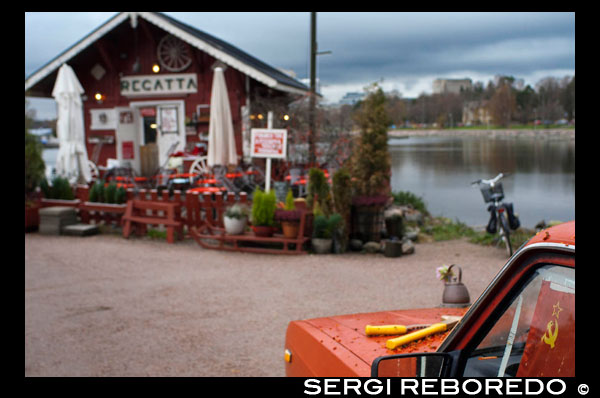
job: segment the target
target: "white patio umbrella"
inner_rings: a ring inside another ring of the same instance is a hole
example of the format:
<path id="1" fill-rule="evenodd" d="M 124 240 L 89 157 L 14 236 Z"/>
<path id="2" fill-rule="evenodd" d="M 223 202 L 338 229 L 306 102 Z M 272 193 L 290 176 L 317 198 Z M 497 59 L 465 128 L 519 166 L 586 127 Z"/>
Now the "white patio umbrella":
<path id="1" fill-rule="evenodd" d="M 80 180 L 91 181 L 91 172 L 88 163 L 88 157 L 86 148 L 84 144 L 84 125 L 82 101 L 81 96 L 84 91 L 73 70 L 70 66 L 64 64 L 60 67 L 52 95 L 58 104 L 57 121 L 57 134 L 59 142 L 59 148 L 56 161 L 56 174 L 67 177 L 73 182 Z"/>
<path id="2" fill-rule="evenodd" d="M 211 95 L 207 162 L 209 167 L 216 165 L 237 165 L 237 154 L 231 113 L 227 89 L 224 76 L 224 71 L 222 67 L 215 67 Z"/>

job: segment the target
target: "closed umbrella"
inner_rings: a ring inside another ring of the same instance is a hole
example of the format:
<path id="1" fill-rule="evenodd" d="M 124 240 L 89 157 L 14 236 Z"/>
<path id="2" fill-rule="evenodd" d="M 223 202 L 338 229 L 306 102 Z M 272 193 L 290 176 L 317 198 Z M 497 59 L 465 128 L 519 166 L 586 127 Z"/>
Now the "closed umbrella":
<path id="1" fill-rule="evenodd" d="M 67 177 L 73 182 L 83 180 L 87 182 L 91 181 L 91 172 L 88 163 L 87 151 L 84 144 L 84 126 L 82 101 L 81 96 L 84 91 L 73 70 L 70 66 L 64 64 L 60 67 L 52 95 L 58 104 L 57 121 L 57 134 L 59 142 L 59 148 L 56 163 L 56 174 Z"/>
<path id="2" fill-rule="evenodd" d="M 207 159 L 207 163 L 210 168 L 216 165 L 237 165 L 237 154 L 231 113 L 227 89 L 224 76 L 224 72 L 222 67 L 215 67 L 211 95 L 208 146 Z"/>

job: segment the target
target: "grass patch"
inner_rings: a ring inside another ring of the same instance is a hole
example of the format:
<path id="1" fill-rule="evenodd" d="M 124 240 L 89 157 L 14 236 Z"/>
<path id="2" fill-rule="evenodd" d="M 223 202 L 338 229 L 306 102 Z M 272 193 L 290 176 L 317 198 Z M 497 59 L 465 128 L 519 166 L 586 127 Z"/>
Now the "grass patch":
<path id="1" fill-rule="evenodd" d="M 489 246 L 496 244 L 497 234 L 490 234 L 485 231 L 477 231 L 462 222 L 458 220 L 453 220 L 443 217 L 428 217 L 424 226 L 420 228 L 421 232 L 431 237 L 435 241 L 453 240 L 467 237 L 471 243 Z M 516 250 L 536 234 L 535 230 L 520 228 L 514 231 L 510 231 L 510 238 L 513 249 Z"/>
<path id="2" fill-rule="evenodd" d="M 162 231 L 155 229 L 151 229 L 151 228 L 147 230 L 147 236 L 152 239 L 158 239 L 162 240 L 166 239 L 167 235 L 167 233 L 166 231 Z"/>
<path id="3" fill-rule="evenodd" d="M 395 192 L 391 192 L 394 199 L 394 204 L 401 205 L 409 205 L 420 212 L 424 215 L 428 215 L 429 213 L 426 206 L 424 200 L 420 197 L 408 191 L 399 191 Z"/>
<path id="4" fill-rule="evenodd" d="M 464 237 L 472 237 L 476 235 L 476 233 L 472 228 L 458 220 L 453 220 L 443 217 L 438 217 L 434 218 L 430 218 L 425 228 L 425 232 L 433 237 L 433 241 L 440 241 L 456 239 Z"/>

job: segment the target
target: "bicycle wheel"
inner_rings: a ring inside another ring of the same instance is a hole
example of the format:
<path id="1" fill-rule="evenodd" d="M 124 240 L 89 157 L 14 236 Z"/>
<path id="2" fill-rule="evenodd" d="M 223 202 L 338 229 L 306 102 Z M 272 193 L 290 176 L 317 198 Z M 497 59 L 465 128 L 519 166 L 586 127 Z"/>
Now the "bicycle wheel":
<path id="1" fill-rule="evenodd" d="M 507 253 L 511 257 L 513 253 L 512 246 L 510 239 L 510 233 L 508 221 L 506 216 L 503 211 L 498 213 L 499 223 L 499 228 L 500 238 L 504 241 Z"/>

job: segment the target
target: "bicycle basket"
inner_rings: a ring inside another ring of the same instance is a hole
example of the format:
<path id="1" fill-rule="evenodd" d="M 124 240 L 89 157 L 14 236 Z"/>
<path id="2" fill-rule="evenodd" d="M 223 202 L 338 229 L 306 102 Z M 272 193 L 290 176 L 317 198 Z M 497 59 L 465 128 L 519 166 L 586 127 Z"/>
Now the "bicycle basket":
<path id="1" fill-rule="evenodd" d="M 497 182 L 492 189 L 489 184 L 480 183 L 479 186 L 485 203 L 492 202 L 494 199 L 494 194 L 500 199 L 504 197 L 502 184 L 501 182 Z"/>

